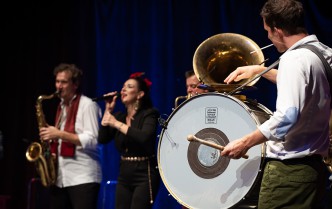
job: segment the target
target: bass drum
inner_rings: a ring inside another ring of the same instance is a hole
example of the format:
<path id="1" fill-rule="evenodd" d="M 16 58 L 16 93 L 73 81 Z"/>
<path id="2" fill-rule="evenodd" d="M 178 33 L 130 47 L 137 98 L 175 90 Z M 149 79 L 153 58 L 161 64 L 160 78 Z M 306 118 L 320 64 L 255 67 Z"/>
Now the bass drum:
<path id="1" fill-rule="evenodd" d="M 253 131 L 271 116 L 272 112 L 259 103 L 247 101 L 242 101 L 234 97 L 220 93 L 207 93 L 198 95 L 186 100 L 177 108 L 172 113 L 166 121 L 161 132 L 158 145 L 158 165 L 162 180 L 165 186 L 169 192 L 180 204 L 189 208 L 204 209 L 210 209 L 231 208 L 245 204 L 249 202 L 255 202 L 258 198 L 258 188 L 259 188 L 262 165 L 265 154 L 265 145 L 252 147 L 248 152 L 249 158 L 235 160 L 221 156 L 219 150 L 195 141 L 188 142 L 187 138 L 189 134 L 205 140 L 224 146 L 231 141 L 239 138 Z"/>

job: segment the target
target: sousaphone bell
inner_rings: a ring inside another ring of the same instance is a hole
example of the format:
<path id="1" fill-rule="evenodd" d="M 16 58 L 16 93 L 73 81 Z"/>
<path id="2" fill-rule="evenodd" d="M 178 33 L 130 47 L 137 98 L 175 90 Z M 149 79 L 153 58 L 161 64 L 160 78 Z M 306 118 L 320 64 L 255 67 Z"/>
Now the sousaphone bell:
<path id="1" fill-rule="evenodd" d="M 264 56 L 259 46 L 254 41 L 247 37 L 239 34 L 231 33 L 222 33 L 210 37 L 201 43 L 196 50 L 193 59 L 193 66 L 195 74 L 202 83 L 208 86 L 209 88 L 222 93 L 232 91 L 254 77 L 248 78 L 232 84 L 224 84 L 224 79 L 238 67 L 249 65 L 258 65 L 264 63 Z M 257 78 L 244 87 L 243 89 L 251 89 L 258 80 Z"/>

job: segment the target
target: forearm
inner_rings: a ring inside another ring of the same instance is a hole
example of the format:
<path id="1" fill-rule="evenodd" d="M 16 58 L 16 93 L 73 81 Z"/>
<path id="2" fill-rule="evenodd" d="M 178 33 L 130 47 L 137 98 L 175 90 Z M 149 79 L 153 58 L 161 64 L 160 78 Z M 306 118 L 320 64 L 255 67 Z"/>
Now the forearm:
<path id="1" fill-rule="evenodd" d="M 117 130 L 125 135 L 127 135 L 127 134 L 129 127 L 128 125 L 122 122 L 118 121 L 117 120 L 114 124 L 114 126 Z"/>
<path id="2" fill-rule="evenodd" d="M 248 149 L 256 145 L 266 142 L 267 140 L 264 135 L 263 135 L 259 129 L 254 130 L 256 131 L 250 133 L 243 137 L 244 145 L 245 143 L 246 148 L 248 148 Z"/>
<path id="3" fill-rule="evenodd" d="M 268 80 L 274 83 L 276 83 L 277 77 L 277 72 L 279 72 L 275 69 L 272 69 L 270 70 L 264 74 L 262 76 Z"/>
<path id="4" fill-rule="evenodd" d="M 69 142 L 78 146 L 81 146 L 81 143 L 77 134 L 71 133 L 64 131 L 59 131 L 58 136 L 58 138 L 62 139 L 64 141 Z"/>

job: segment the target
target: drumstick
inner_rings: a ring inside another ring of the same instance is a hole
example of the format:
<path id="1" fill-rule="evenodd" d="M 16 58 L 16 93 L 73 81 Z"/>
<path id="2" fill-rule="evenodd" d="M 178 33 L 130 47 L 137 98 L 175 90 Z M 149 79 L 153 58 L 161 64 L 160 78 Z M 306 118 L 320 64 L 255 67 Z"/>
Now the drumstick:
<path id="1" fill-rule="evenodd" d="M 188 141 L 196 141 L 208 146 L 218 149 L 221 151 L 225 150 L 224 149 L 224 146 L 219 145 L 212 142 L 206 141 L 197 137 L 193 135 L 188 135 L 187 138 Z M 248 159 L 249 156 L 246 154 L 241 157 L 247 159 Z"/>

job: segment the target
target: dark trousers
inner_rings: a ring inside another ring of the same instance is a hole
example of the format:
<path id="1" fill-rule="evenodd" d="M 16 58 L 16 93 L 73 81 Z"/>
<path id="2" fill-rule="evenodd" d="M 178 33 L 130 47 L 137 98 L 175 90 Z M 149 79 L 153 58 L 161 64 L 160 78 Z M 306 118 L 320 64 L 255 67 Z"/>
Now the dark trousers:
<path id="1" fill-rule="evenodd" d="M 283 160 L 272 160 L 268 161 L 265 167 L 260 192 L 258 209 L 264 209 L 291 208 L 298 209 L 324 209 L 324 203 L 323 201 L 326 190 L 327 175 L 326 174 L 326 167 L 321 158 L 316 156 L 299 159 Z"/>
<path id="2" fill-rule="evenodd" d="M 99 192 L 100 184 L 96 183 L 89 183 L 85 184 L 80 185 L 61 188 L 54 186 L 51 189 L 51 209 L 97 209 L 98 194 Z"/>
<path id="3" fill-rule="evenodd" d="M 121 161 L 120 167 L 120 171 L 116 188 L 116 204 L 115 209 L 151 209 L 153 206 L 153 202 L 150 200 L 154 201 L 158 191 L 159 187 L 161 181 L 159 172 L 156 166 L 156 162 L 152 161 L 151 162 L 145 161 L 137 162 Z"/>

